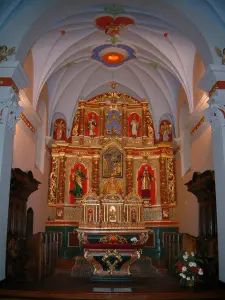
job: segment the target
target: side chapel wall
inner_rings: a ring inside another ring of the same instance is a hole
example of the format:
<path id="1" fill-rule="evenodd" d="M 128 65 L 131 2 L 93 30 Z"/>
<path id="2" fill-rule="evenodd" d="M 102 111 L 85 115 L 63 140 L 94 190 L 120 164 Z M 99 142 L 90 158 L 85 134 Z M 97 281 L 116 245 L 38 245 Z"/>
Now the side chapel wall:
<path id="1" fill-rule="evenodd" d="M 34 133 L 22 119 L 16 124 L 16 131 L 14 139 L 14 144 L 13 159 L 12 168 L 19 168 L 25 171 L 31 170 L 35 178 L 41 183 L 38 190 L 30 196 L 28 202 L 27 207 L 31 207 L 34 212 L 34 233 L 39 232 L 45 231 L 45 222 L 52 212 L 48 207 L 47 203 L 49 175 L 50 157 L 47 151 L 45 151 L 44 166 L 44 172 L 42 173 L 35 165 L 36 141 L 36 130 Z M 31 85 L 23 90 L 30 102 L 33 103 L 33 63 L 32 52 L 30 51 L 24 64 L 24 69 L 28 76 L 31 82 Z M 48 91 L 47 84 L 45 84 L 41 92 L 40 97 L 45 103 L 48 110 Z M 46 124 L 49 122 L 46 120 Z M 47 133 L 47 126 L 46 131 Z"/>
<path id="2" fill-rule="evenodd" d="M 176 155 L 175 165 L 176 169 L 176 175 L 177 205 L 177 213 L 178 219 L 180 223 L 180 232 L 188 233 L 195 236 L 198 236 L 198 207 L 197 198 L 191 193 L 187 191 L 187 188 L 184 184 L 192 179 L 193 172 L 198 171 L 202 172 L 208 169 L 213 169 L 212 143 L 211 136 L 211 128 L 205 121 L 195 133 L 191 135 L 190 142 L 190 169 L 182 178 L 181 171 L 181 160 L 179 151 Z M 204 72 L 204 66 L 202 61 L 198 53 L 196 52 L 194 68 L 193 69 L 193 92 L 194 106 L 195 108 L 203 95 L 203 91 L 198 88 L 198 83 L 200 79 Z M 178 102 L 178 121 L 180 114 L 180 107 L 184 102 L 187 103 L 187 99 L 184 90 L 180 87 Z M 189 128 L 190 132 L 194 128 Z"/>

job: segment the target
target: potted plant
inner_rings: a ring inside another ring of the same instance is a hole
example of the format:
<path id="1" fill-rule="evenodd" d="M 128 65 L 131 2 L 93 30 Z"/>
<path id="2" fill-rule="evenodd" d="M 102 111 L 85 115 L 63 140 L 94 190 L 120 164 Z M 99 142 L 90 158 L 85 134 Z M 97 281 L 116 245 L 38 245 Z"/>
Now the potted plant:
<path id="1" fill-rule="evenodd" d="M 177 274 L 181 277 L 180 282 L 181 286 L 185 286 L 192 287 L 196 284 L 197 276 L 202 276 L 203 274 L 203 270 L 200 266 L 200 264 L 203 264 L 201 260 L 197 258 L 194 252 L 190 253 L 186 252 L 180 255 L 177 259 L 175 266 Z"/>

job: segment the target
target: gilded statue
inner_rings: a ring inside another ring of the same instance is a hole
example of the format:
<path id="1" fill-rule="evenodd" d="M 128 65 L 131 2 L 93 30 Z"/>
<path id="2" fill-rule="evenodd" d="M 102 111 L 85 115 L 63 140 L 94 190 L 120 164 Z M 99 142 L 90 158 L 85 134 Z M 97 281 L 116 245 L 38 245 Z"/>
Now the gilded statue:
<path id="1" fill-rule="evenodd" d="M 138 134 L 138 129 L 139 125 L 136 114 L 133 114 L 131 122 L 130 121 L 131 133 L 133 138 L 136 138 Z"/>
<path id="2" fill-rule="evenodd" d="M 146 119 L 147 131 L 147 136 L 151 138 L 153 137 L 153 131 L 152 122 L 150 118 L 149 117 Z"/>
<path id="3" fill-rule="evenodd" d="M 155 181 L 155 178 L 150 174 L 148 166 L 146 166 L 145 165 L 144 170 L 140 177 L 141 189 L 143 199 L 144 198 L 149 198 L 151 193 L 151 184 L 154 179 Z"/>
<path id="4" fill-rule="evenodd" d="M 56 136 L 56 140 L 61 140 L 63 138 L 63 134 L 64 134 L 66 128 L 64 120 L 60 120 L 60 122 L 55 122 L 55 126 L 54 127 Z"/>
<path id="5" fill-rule="evenodd" d="M 9 48 L 8 50 L 8 47 L 4 45 L 2 46 L 0 46 L 0 63 L 6 61 L 7 61 L 7 56 L 11 56 L 11 55 L 15 54 L 15 47 Z"/>
<path id="6" fill-rule="evenodd" d="M 74 181 L 74 188 L 69 192 L 72 194 L 76 197 L 80 197 L 79 198 L 83 196 L 83 189 L 84 179 L 86 178 L 86 174 L 82 171 L 82 169 L 80 165 L 77 170 L 73 173 L 72 178 Z"/>
<path id="7" fill-rule="evenodd" d="M 170 136 L 172 132 L 172 125 L 170 124 L 165 123 L 167 122 L 162 122 L 160 129 L 160 132 L 162 136 L 162 140 L 165 142 L 168 142 L 170 138 Z"/>
<path id="8" fill-rule="evenodd" d="M 92 114 L 91 118 L 88 122 L 88 127 L 89 135 L 90 137 L 94 137 L 95 136 L 95 132 L 97 124 L 96 119 L 95 121 L 95 116 L 96 115 Z"/>
<path id="9" fill-rule="evenodd" d="M 123 189 L 122 182 L 118 181 L 120 180 L 115 179 L 114 175 L 110 175 L 112 176 L 103 184 L 102 190 L 102 194 L 104 195 L 111 194 L 123 194 Z"/>
<path id="10" fill-rule="evenodd" d="M 78 110 L 74 119 L 74 124 L 72 132 L 72 136 L 78 136 L 79 123 L 80 119 L 80 113 Z"/>

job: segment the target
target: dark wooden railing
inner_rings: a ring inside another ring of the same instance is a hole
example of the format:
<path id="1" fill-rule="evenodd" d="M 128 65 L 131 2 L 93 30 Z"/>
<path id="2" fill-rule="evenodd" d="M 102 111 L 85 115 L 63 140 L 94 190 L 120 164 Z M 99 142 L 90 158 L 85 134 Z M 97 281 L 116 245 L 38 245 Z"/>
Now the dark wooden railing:
<path id="1" fill-rule="evenodd" d="M 196 246 L 197 238 L 188 234 L 184 233 L 166 233 L 165 239 L 166 257 L 167 266 L 168 270 L 172 272 L 174 265 L 176 256 L 177 257 L 182 252 L 195 252 L 196 248 Z"/>
<path id="2" fill-rule="evenodd" d="M 49 276 L 55 272 L 56 263 L 58 256 L 58 234 L 53 232 L 46 233 L 39 233 L 35 234 L 29 238 L 28 245 L 29 261 L 27 269 L 28 277 L 31 280 L 38 280 L 40 281 L 45 279 Z"/>

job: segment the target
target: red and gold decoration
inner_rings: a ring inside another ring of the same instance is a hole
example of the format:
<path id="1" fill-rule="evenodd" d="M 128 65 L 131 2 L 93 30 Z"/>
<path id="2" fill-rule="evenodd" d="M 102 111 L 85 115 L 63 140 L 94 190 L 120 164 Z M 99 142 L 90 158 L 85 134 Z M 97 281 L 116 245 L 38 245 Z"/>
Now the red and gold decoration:
<path id="1" fill-rule="evenodd" d="M 58 141 L 63 140 L 65 141 L 66 139 L 66 121 L 63 119 L 56 119 L 54 123 L 54 127 L 53 138 Z"/>
<path id="2" fill-rule="evenodd" d="M 93 137 L 98 136 L 99 132 L 99 118 L 96 112 L 90 112 L 86 115 L 85 122 L 85 135 L 88 136 Z"/>
<path id="3" fill-rule="evenodd" d="M 131 137 L 136 138 L 141 136 L 141 118 L 139 114 L 133 112 L 133 113 L 130 114 L 128 118 L 128 137 Z"/>
<path id="4" fill-rule="evenodd" d="M 126 26 L 133 24 L 134 24 L 134 20 L 130 17 L 124 16 L 117 17 L 115 18 L 114 16 L 106 15 L 107 16 L 103 16 L 96 18 L 95 22 L 97 27 L 101 30 L 105 32 L 105 34 L 111 37 L 116 37 L 114 36 L 119 35 L 120 30 Z"/>
<path id="5" fill-rule="evenodd" d="M 162 120 L 160 123 L 160 142 L 172 142 L 172 123 L 171 125 L 170 121 L 166 120 Z"/>
<path id="6" fill-rule="evenodd" d="M 154 170 L 152 170 L 151 166 L 147 165 L 142 165 L 139 171 L 138 172 L 138 194 L 144 199 L 150 199 L 150 201 L 151 205 L 152 205 L 156 204 L 155 193 L 156 184 Z"/>
<path id="7" fill-rule="evenodd" d="M 87 178 L 88 180 L 87 174 L 87 170 L 83 164 L 77 164 L 71 169 L 70 176 L 70 182 L 69 186 L 70 188 L 69 192 L 70 196 L 70 204 L 74 204 L 76 201 L 77 200 L 81 200 L 84 195 L 86 195 L 87 191 Z"/>
<path id="8" fill-rule="evenodd" d="M 93 265 L 94 276 L 130 276 L 129 265 L 140 257 L 140 252 L 148 238 L 148 231 L 145 226 L 165 227 L 177 225 L 177 222 L 171 221 L 172 216 L 171 209 L 176 209 L 174 156 L 173 151 L 171 125 L 168 120 L 163 120 L 161 124 L 163 129 L 167 130 L 168 138 L 164 142 L 166 134 L 162 131 L 160 140 L 156 142 L 153 120 L 146 100 L 139 100 L 114 90 L 86 100 L 79 100 L 71 131 L 71 136 L 66 139 L 65 134 L 66 122 L 60 118 L 55 121 L 54 139 L 51 152 L 52 164 L 50 176 L 49 201 L 49 206 L 56 209 L 56 220 L 51 222 L 51 226 L 74 226 L 78 226 L 78 235 L 80 242 L 83 246 L 86 259 Z"/>

